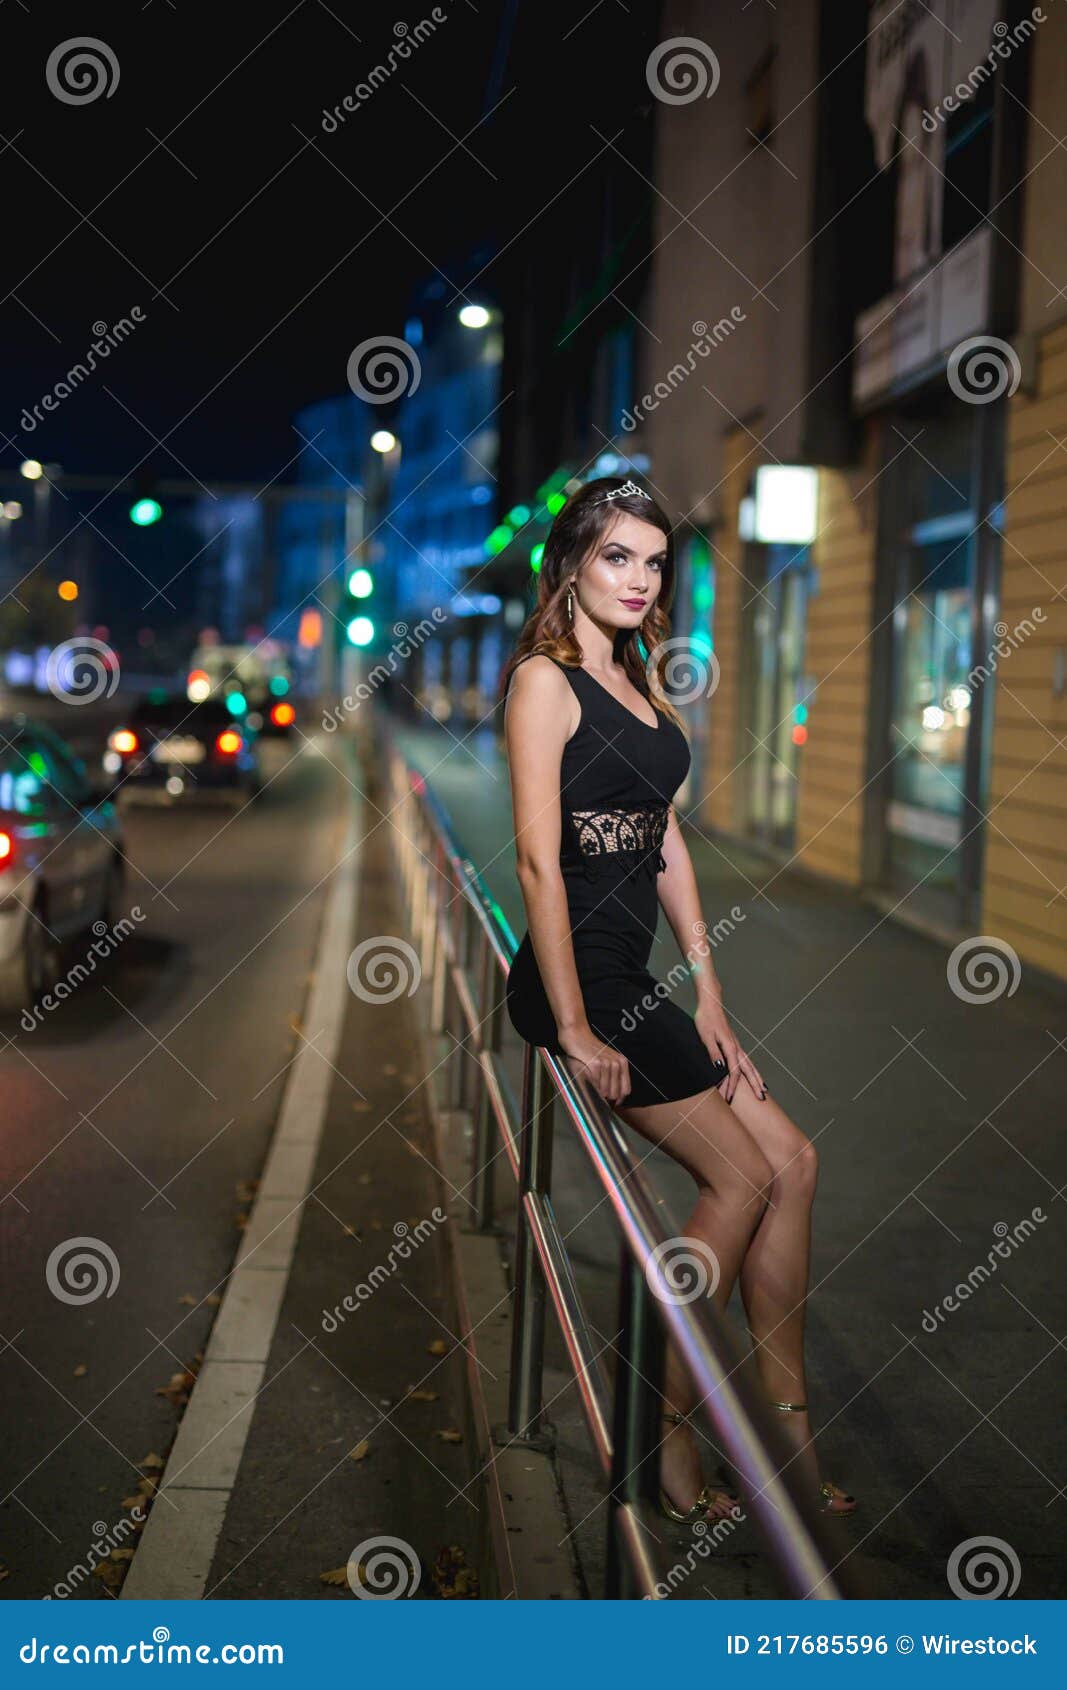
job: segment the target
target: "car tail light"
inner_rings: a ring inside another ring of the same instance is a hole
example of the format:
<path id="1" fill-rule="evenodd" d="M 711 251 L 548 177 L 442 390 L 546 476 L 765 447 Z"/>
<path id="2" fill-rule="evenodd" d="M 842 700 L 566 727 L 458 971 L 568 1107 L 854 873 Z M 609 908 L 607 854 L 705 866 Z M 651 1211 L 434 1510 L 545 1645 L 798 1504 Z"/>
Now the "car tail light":
<path id="1" fill-rule="evenodd" d="M 278 727 L 288 727 L 295 721 L 295 711 L 292 705 L 286 702 L 279 702 L 274 705 L 270 712 L 271 722 Z"/>
<path id="2" fill-rule="evenodd" d="M 122 728 L 113 731 L 109 736 L 108 744 L 111 749 L 125 756 L 131 755 L 139 749 L 139 737 L 130 729 Z"/>
<path id="3" fill-rule="evenodd" d="M 215 743 L 215 749 L 221 756 L 234 756 L 242 747 L 242 736 L 233 728 L 228 728 L 221 731 L 217 736 Z"/>
<path id="4" fill-rule="evenodd" d="M 0 830 L 0 871 L 10 866 L 14 857 L 14 841 L 12 835 L 5 830 Z"/>

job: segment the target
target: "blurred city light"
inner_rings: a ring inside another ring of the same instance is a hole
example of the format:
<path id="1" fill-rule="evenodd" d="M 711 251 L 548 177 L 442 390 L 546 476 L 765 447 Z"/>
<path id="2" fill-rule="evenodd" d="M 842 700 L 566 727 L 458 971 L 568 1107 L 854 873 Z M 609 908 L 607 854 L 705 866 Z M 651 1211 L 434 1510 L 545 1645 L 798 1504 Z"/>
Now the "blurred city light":
<path id="1" fill-rule="evenodd" d="M 348 578 L 347 589 L 350 595 L 357 598 L 368 598 L 373 591 L 373 577 L 368 569 L 360 567 L 354 570 Z"/>
<path id="2" fill-rule="evenodd" d="M 197 703 L 202 702 L 210 696 L 211 690 L 211 683 L 210 678 L 204 670 L 194 670 L 188 675 L 186 691 L 188 699 L 192 702 Z"/>
<path id="3" fill-rule="evenodd" d="M 227 693 L 225 700 L 226 705 L 231 714 L 238 716 L 244 715 L 248 709 L 246 697 L 238 689 Z"/>
<path id="4" fill-rule="evenodd" d="M 159 520 L 163 513 L 161 504 L 152 497 L 144 497 L 136 500 L 130 509 L 129 514 L 130 520 L 136 525 L 142 527 L 150 526 Z"/>
<path id="5" fill-rule="evenodd" d="M 364 647 L 370 644 L 374 636 L 374 626 L 370 618 L 363 616 L 357 616 L 349 622 L 346 630 L 348 639 L 351 644 L 358 647 Z"/>
<path id="6" fill-rule="evenodd" d="M 466 304 L 459 312 L 459 322 L 468 329 L 480 329 L 486 327 L 490 321 L 490 313 L 484 306 L 473 304 Z"/>
<path id="7" fill-rule="evenodd" d="M 43 476 L 44 471 L 42 463 L 35 459 L 27 459 L 20 464 L 20 474 L 27 479 L 35 481 Z"/>
<path id="8" fill-rule="evenodd" d="M 79 590 L 76 582 L 68 579 L 59 583 L 57 589 L 58 596 L 63 600 L 67 602 L 73 602 L 78 598 Z"/>
<path id="9" fill-rule="evenodd" d="M 816 535 L 817 472 L 811 466 L 761 465 L 756 472 L 754 538 L 765 544 L 811 544 Z"/>
<path id="10" fill-rule="evenodd" d="M 372 449 L 383 455 L 391 452 L 398 446 L 397 438 L 390 430 L 378 430 L 371 436 L 370 443 Z"/>

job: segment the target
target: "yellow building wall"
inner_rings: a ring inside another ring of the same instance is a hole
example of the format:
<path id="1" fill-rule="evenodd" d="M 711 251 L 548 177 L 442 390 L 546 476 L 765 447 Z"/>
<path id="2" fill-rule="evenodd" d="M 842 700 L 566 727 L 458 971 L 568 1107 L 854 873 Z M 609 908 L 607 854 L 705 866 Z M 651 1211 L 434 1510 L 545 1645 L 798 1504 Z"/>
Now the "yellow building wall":
<path id="1" fill-rule="evenodd" d="M 815 872 L 854 885 L 861 880 L 865 769 L 869 710 L 872 617 L 877 521 L 877 486 L 872 433 L 864 467 L 847 471 L 824 470 L 820 473 L 816 539 L 811 552 L 819 574 L 819 591 L 809 601 L 805 669 L 816 684 L 808 703 L 808 742 L 800 749 L 796 842 L 798 862 Z"/>
<path id="2" fill-rule="evenodd" d="M 1057 747 L 1056 738 L 1067 736 L 1067 697 L 1052 692 L 1057 649 L 1067 647 L 1067 603 L 1055 593 L 1067 591 L 1067 445 L 1067 383 L 1067 327 L 1065 323 L 1039 338 L 1036 389 L 1032 395 L 1016 394 L 1010 402 L 1005 476 L 1006 500 L 999 621 L 1013 631 L 1028 616 L 1036 630 L 1005 636 L 1011 652 L 997 658 L 983 885 L 982 930 L 1011 942 L 1022 960 L 1067 979 L 1067 885 L 1067 745 Z"/>
<path id="3" fill-rule="evenodd" d="M 739 695 L 742 654 L 740 636 L 741 609 L 744 602 L 744 583 L 738 527 L 738 509 L 754 467 L 752 436 L 741 428 L 726 433 L 723 442 L 723 477 L 720 489 L 723 521 L 711 540 L 715 574 L 715 598 L 712 623 L 714 650 L 720 666 L 718 684 L 709 701 L 709 734 L 705 793 L 698 814 L 703 825 L 729 832 L 742 831 L 741 801 L 743 772 L 737 765 Z"/>

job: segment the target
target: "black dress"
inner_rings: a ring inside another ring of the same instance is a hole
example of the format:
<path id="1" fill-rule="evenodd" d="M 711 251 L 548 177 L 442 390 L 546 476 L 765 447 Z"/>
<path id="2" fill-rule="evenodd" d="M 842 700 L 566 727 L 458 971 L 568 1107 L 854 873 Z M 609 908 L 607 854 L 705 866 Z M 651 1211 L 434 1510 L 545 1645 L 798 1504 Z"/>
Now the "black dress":
<path id="1" fill-rule="evenodd" d="M 587 1017 L 593 1031 L 628 1059 L 632 1087 L 623 1106 L 640 1106 L 694 1097 L 721 1083 L 729 1068 L 709 1055 L 692 1018 L 674 1001 L 668 985 L 658 985 L 647 967 L 659 915 L 657 876 L 666 866 L 661 852 L 671 800 L 688 772 L 690 755 L 685 735 L 658 710 L 656 728 L 643 722 L 585 670 L 560 664 L 582 708 L 579 726 L 564 747 L 561 768 L 561 866 L 567 893 L 575 960 Z M 511 1022 L 524 1040 L 560 1056 L 556 1024 L 527 932 L 518 950 L 507 980 L 507 1006 Z"/>

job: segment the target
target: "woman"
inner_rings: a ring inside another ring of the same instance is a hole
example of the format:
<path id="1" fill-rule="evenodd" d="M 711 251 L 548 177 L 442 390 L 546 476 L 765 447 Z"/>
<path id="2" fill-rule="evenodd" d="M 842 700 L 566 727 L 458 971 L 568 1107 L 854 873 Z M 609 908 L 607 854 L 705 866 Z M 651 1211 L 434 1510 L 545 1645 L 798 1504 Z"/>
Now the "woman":
<path id="1" fill-rule="evenodd" d="M 710 953 L 692 864 L 670 802 L 689 769 L 689 747 L 660 681 L 675 568 L 670 524 L 658 506 L 632 482 L 602 479 L 587 483 L 558 514 L 544 548 L 537 605 L 505 670 L 506 734 L 512 786 L 518 872 L 529 924 L 507 981 L 509 1017 L 524 1040 L 565 1057 L 572 1072 L 584 1074 L 621 1119 L 683 1164 L 696 1182 L 698 1196 L 685 1233 L 717 1268 L 716 1302 L 724 1309 L 739 1279 L 762 1385 L 793 1436 L 804 1481 L 829 1512 L 852 1512 L 854 1499 L 820 1480 L 805 1406 L 803 1328 L 816 1157 L 813 1147 L 774 1100 L 729 1026 Z M 687 1422 L 695 1394 L 671 1347 L 667 1356 L 660 1503 L 671 1520 L 721 1518 L 737 1499 L 703 1485 L 698 1445 Z M 697 1010 L 692 1018 L 659 989 L 646 967 L 661 905 L 696 982 Z"/>

